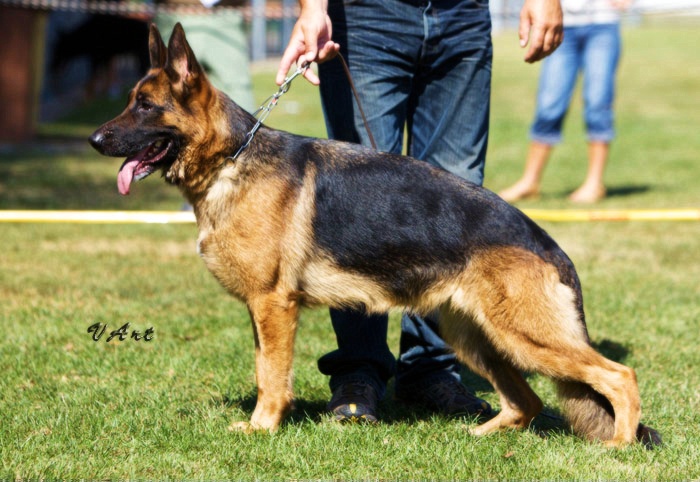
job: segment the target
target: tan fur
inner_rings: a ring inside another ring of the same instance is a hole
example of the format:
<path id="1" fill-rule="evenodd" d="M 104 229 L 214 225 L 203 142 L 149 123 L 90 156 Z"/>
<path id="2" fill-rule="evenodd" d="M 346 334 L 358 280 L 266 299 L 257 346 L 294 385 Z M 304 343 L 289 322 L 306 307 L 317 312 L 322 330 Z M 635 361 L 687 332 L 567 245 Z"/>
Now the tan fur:
<path id="1" fill-rule="evenodd" d="M 615 410 L 614 435 L 608 444 L 615 446 L 631 443 L 634 439 L 641 415 L 641 410 L 636 380 L 633 370 L 605 359 L 588 344 L 575 308 L 575 297 L 571 289 L 561 283 L 556 270 L 532 253 L 516 248 L 499 248 L 473 257 L 464 275 L 464 283 L 441 313 L 441 333 L 463 361 L 491 382 L 499 393 L 502 410 L 498 416 L 473 430 L 478 435 L 504 428 L 526 427 L 541 409 L 541 401 L 527 385 L 519 370 L 535 371 L 562 381 L 583 381 L 610 401 Z M 576 430 L 583 430 L 587 437 L 606 415 L 588 409 L 588 414 L 596 413 L 595 420 L 580 415 L 582 406 L 570 401 L 565 406 L 573 416 L 572 424 Z M 569 401 L 574 392 L 562 387 L 561 394 Z M 611 431 L 603 430 L 593 436 L 609 436 Z"/>
<path id="2" fill-rule="evenodd" d="M 381 285 L 360 275 L 341 270 L 328 258 L 322 254 L 305 267 L 303 284 L 305 299 L 308 304 L 320 304 L 341 308 L 349 308 L 364 309 L 369 312 L 382 313 L 387 311 L 393 307 L 389 293 L 383 289 Z"/>

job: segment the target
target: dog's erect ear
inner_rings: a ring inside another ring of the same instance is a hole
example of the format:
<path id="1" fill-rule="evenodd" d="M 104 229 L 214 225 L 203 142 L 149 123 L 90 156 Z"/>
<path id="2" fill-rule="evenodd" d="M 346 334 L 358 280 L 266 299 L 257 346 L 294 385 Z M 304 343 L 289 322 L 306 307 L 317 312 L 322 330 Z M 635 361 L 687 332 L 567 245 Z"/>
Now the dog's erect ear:
<path id="1" fill-rule="evenodd" d="M 166 72 L 173 83 L 180 84 L 186 90 L 196 90 L 201 83 L 203 75 L 203 71 L 186 39 L 184 30 L 180 23 L 177 23 L 174 28 L 168 44 L 167 53 L 167 59 L 165 67 Z"/>
<path id="2" fill-rule="evenodd" d="M 167 57 L 167 52 L 166 47 L 158 30 L 155 24 L 151 23 L 149 31 L 149 51 L 151 67 L 154 68 L 163 68 L 165 65 Z"/>

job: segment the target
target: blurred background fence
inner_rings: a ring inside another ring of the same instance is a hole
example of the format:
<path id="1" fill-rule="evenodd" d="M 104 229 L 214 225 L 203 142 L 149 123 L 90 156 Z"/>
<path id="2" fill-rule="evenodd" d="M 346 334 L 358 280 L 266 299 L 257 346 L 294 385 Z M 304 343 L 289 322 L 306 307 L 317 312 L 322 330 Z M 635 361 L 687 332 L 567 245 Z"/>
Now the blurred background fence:
<path id="1" fill-rule="evenodd" d="M 0 100 L 4 113 L 0 120 L 0 142 L 20 142 L 34 139 L 37 123 L 55 120 L 86 96 L 95 94 L 120 95 L 123 87 L 129 85 L 142 74 L 147 57 L 145 40 L 147 23 L 159 12 L 243 16 L 245 33 L 249 41 L 250 59 L 255 62 L 278 57 L 284 48 L 298 14 L 297 0 L 223 0 L 211 9 L 197 4 L 183 4 L 178 0 L 156 3 L 141 1 L 100 0 L 0 0 L 0 30 L 3 36 L 0 51 L 3 61 L 0 65 Z M 628 24 L 641 24 L 650 19 L 664 18 L 679 21 L 700 16 L 700 0 L 637 0 L 624 16 Z M 492 13 L 494 32 L 516 28 L 522 0 L 492 0 L 490 6 Z M 98 78 L 100 64 L 109 72 L 107 80 Z"/>

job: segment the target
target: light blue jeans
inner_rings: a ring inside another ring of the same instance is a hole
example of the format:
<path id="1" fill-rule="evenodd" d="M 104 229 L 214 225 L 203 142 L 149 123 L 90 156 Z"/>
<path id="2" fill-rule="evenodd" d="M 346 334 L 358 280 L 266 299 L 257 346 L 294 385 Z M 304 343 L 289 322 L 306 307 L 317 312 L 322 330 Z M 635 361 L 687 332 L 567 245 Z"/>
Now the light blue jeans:
<path id="1" fill-rule="evenodd" d="M 536 111 L 530 134 L 532 140 L 542 143 L 552 145 L 560 143 L 563 122 L 569 106 L 579 72 L 583 73 L 583 85 L 584 115 L 588 141 L 610 142 L 614 136 L 614 125 L 613 107 L 615 84 L 615 77 L 621 48 L 619 24 L 614 24 L 595 24 L 583 26 L 565 27 L 563 42 L 555 52 L 544 60 L 541 71 L 538 90 Z"/>
<path id="2" fill-rule="evenodd" d="M 372 133 L 380 151 L 401 153 L 406 128 L 408 154 L 436 165 L 477 184 L 482 184 L 487 143 L 492 61 L 491 23 L 487 0 L 329 0 L 329 14 L 333 23 L 333 39 L 341 45 L 341 52 L 347 61 Z M 360 312 L 330 310 L 339 348 L 318 360 L 321 372 L 331 376 L 330 386 L 333 391 L 341 384 L 356 381 L 369 382 L 382 397 L 388 380 L 395 373 L 397 386 L 419 385 L 428 378 L 445 376 L 459 378 L 459 368 L 454 353 L 439 336 L 435 320 L 403 315 L 398 365 L 386 342 L 388 320 L 386 315 L 368 316 Z M 336 60 L 319 65 L 321 96 L 329 137 L 369 145 L 368 136 L 341 64 Z"/>

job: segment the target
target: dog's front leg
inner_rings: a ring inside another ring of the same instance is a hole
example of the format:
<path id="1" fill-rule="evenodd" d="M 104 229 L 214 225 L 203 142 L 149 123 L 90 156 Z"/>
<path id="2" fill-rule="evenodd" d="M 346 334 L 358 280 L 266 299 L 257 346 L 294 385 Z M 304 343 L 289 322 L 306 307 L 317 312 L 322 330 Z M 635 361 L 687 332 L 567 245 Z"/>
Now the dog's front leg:
<path id="1" fill-rule="evenodd" d="M 293 376 L 292 372 L 294 343 L 298 313 L 298 302 L 291 297 L 277 292 L 256 297 L 249 301 L 248 305 L 254 329 L 256 350 L 256 376 L 258 388 L 258 399 L 250 422 L 239 422 L 231 424 L 230 429 L 248 432 L 255 430 L 264 430 L 275 431 L 286 414 L 291 410 L 293 399 L 292 382 Z"/>

